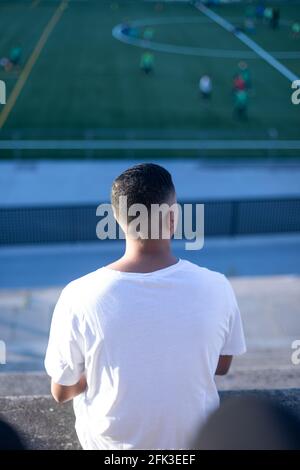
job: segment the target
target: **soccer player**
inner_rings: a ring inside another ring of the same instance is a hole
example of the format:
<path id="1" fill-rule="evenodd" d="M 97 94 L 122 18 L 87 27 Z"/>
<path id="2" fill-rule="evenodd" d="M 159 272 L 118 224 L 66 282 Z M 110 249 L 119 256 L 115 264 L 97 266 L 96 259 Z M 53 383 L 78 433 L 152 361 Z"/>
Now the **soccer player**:
<path id="1" fill-rule="evenodd" d="M 280 20 L 280 9 L 277 7 L 273 8 L 272 10 L 271 27 L 274 29 L 278 29 Z"/>
<path id="2" fill-rule="evenodd" d="M 153 39 L 154 33 L 154 29 L 149 27 L 148 27 L 144 30 L 143 35 L 143 39 L 147 41 L 151 41 Z"/>
<path id="3" fill-rule="evenodd" d="M 255 23 L 253 19 L 251 18 L 246 18 L 244 24 L 244 28 L 246 33 L 250 34 L 254 34 L 256 31 Z"/>
<path id="4" fill-rule="evenodd" d="M 241 120 L 247 120 L 248 114 L 248 93 L 246 89 L 239 89 L 241 90 L 236 90 L 234 94 L 234 112 L 237 117 Z"/>
<path id="5" fill-rule="evenodd" d="M 223 275 L 174 256 L 171 249 L 171 239 L 176 228 L 176 193 L 170 172 L 157 164 L 145 163 L 129 168 L 116 178 L 112 186 L 111 199 L 114 213 L 126 236 L 126 250 L 121 258 L 67 285 L 63 290 L 54 311 L 45 363 L 46 369 L 52 380 L 51 390 L 56 401 L 63 402 L 74 399 L 77 433 L 84 449 L 184 449 L 189 447 L 199 428 L 220 404 L 214 376 L 228 373 L 233 355 L 245 353 L 245 343 L 240 314 L 232 287 Z M 146 220 L 151 228 L 151 236 L 145 228 L 140 231 L 133 215 L 137 206 L 146 210 Z M 153 217 L 152 209 L 163 204 L 165 209 L 159 217 Z M 124 211 L 123 198 L 127 198 L 127 206 L 131 213 Z M 157 235 L 152 237 L 152 227 Z"/>
<path id="6" fill-rule="evenodd" d="M 0 60 L 0 67 L 2 67 L 6 72 L 10 71 L 12 67 L 12 63 L 10 61 L 7 57 L 2 57 Z"/>
<path id="7" fill-rule="evenodd" d="M 20 64 L 22 52 L 22 48 L 19 46 L 17 46 L 12 48 L 9 55 L 9 59 L 11 63 L 13 66 L 17 66 Z"/>
<path id="8" fill-rule="evenodd" d="M 292 30 L 292 36 L 294 39 L 298 39 L 300 35 L 300 23 L 298 22 L 294 22 L 292 25 L 291 32 Z"/>
<path id="9" fill-rule="evenodd" d="M 251 73 L 248 64 L 244 61 L 240 61 L 238 65 L 238 76 L 239 76 L 243 79 L 245 83 L 245 87 L 248 89 L 250 89 L 252 85 L 251 77 Z"/>
<path id="10" fill-rule="evenodd" d="M 210 99 L 212 94 L 212 81 L 209 75 L 204 75 L 200 78 L 199 83 L 199 89 L 201 96 L 205 99 Z"/>
<path id="11" fill-rule="evenodd" d="M 153 71 L 154 63 L 154 57 L 152 53 L 148 51 L 147 51 L 142 54 L 140 62 L 140 67 L 142 71 L 146 74 L 148 74 Z"/>
<path id="12" fill-rule="evenodd" d="M 233 90 L 234 92 L 247 89 L 246 88 L 246 83 L 242 76 L 239 74 L 238 74 L 234 77 L 233 82 Z"/>
<path id="13" fill-rule="evenodd" d="M 265 7 L 264 2 L 260 1 L 256 7 L 255 10 L 255 14 L 256 18 L 260 20 L 264 18 Z"/>
<path id="14" fill-rule="evenodd" d="M 271 7 L 266 7 L 264 10 L 264 21 L 270 25 L 271 26 L 273 14 L 273 8 Z"/>

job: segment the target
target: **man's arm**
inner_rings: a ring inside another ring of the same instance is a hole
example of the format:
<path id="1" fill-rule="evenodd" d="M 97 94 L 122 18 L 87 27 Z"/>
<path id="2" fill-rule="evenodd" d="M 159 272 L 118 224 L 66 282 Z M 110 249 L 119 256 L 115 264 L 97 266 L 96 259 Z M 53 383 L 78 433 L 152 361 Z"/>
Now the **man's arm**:
<path id="1" fill-rule="evenodd" d="M 51 386 L 51 392 L 54 399 L 59 403 L 63 403 L 68 401 L 74 398 L 85 391 L 87 387 L 86 377 L 84 375 L 80 378 L 79 382 L 74 385 L 70 386 L 66 386 L 55 383 L 52 379 Z"/>
<path id="2" fill-rule="evenodd" d="M 219 360 L 215 374 L 216 375 L 226 375 L 228 372 L 230 368 L 232 361 L 233 356 L 231 355 L 220 355 Z"/>

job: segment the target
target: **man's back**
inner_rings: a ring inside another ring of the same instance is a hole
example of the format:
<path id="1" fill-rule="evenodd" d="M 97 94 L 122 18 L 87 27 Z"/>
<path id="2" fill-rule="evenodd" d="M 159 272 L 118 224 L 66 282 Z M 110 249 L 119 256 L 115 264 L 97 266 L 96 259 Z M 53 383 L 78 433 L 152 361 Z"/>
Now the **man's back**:
<path id="1" fill-rule="evenodd" d="M 82 373 L 86 374 L 88 386 L 86 391 L 74 399 L 77 432 L 84 448 L 121 449 L 178 449 L 187 448 L 196 431 L 219 403 L 214 377 L 220 355 L 242 354 L 245 350 L 244 339 L 238 309 L 232 289 L 223 275 L 204 269 L 182 259 L 176 264 L 152 273 L 129 273 L 102 268 L 69 284 L 64 290 L 55 310 L 46 360 L 47 371 L 57 383 L 71 385 L 79 380 Z"/>

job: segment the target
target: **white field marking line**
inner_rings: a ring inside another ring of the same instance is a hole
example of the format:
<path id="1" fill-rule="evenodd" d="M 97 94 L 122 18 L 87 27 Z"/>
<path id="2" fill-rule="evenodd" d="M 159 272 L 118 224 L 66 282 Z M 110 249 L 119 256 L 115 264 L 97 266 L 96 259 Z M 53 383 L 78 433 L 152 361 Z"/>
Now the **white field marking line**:
<path id="1" fill-rule="evenodd" d="M 158 52 L 162 52 L 190 56 L 208 57 L 237 59 L 241 58 L 252 59 L 256 59 L 256 56 L 252 53 L 248 51 L 238 51 L 222 50 L 206 48 L 200 48 L 185 46 L 179 46 L 166 43 L 160 43 L 137 38 L 131 37 L 123 33 L 121 24 L 114 26 L 112 32 L 112 36 L 116 39 L 126 44 Z"/>
<path id="2" fill-rule="evenodd" d="M 15 105 L 17 100 L 23 89 L 36 63 L 40 56 L 42 51 L 48 40 L 48 39 L 56 25 L 59 21 L 64 11 L 68 5 L 68 0 L 62 0 L 58 6 L 51 17 L 44 29 L 40 37 L 26 63 L 20 74 L 18 79 L 14 87 L 9 96 L 6 104 L 0 114 L 0 129 L 2 129 L 4 125 Z"/>
<path id="3" fill-rule="evenodd" d="M 259 59 L 256 53 L 251 51 L 218 49 L 210 48 L 203 48 L 188 46 L 182 46 L 165 43 L 160 43 L 129 36 L 123 33 L 123 28 L 122 24 L 117 24 L 112 31 L 112 36 L 119 41 L 129 45 L 152 50 L 157 52 L 161 52 L 191 56 L 210 57 L 221 58 L 238 59 L 242 58 L 250 60 L 255 60 Z M 155 25 L 178 24 L 200 24 L 207 23 L 212 20 L 208 18 L 176 17 L 171 18 L 150 18 L 133 21 L 129 24 L 134 27 L 143 27 Z M 275 51 L 271 53 L 281 59 L 292 59 L 292 60 L 300 58 L 300 52 L 296 51 Z"/>
<path id="4" fill-rule="evenodd" d="M 233 34 L 243 43 L 247 46 L 270 65 L 289 80 L 292 82 L 299 79 L 298 76 L 282 64 L 269 53 L 246 35 L 244 32 L 236 31 L 235 26 L 205 6 L 201 2 L 194 5 L 198 10 L 224 29 L 229 32 Z"/>
<path id="5" fill-rule="evenodd" d="M 5 150 L 266 150 L 270 149 L 293 150 L 300 150 L 300 140 L 169 140 L 158 140 L 155 139 L 151 140 L 4 140 L 0 141 L 0 149 Z"/>

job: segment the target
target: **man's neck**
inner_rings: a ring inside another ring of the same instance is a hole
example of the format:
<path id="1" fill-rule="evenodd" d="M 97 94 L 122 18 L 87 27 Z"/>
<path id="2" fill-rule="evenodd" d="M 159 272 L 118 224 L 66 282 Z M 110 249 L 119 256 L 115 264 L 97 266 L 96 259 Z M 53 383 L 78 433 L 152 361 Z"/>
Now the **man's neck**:
<path id="1" fill-rule="evenodd" d="M 166 268 L 176 263 L 179 260 L 172 254 L 169 240 L 148 240 L 146 241 L 128 240 L 126 242 L 126 250 L 124 256 L 107 267 L 118 271 L 129 272 L 146 273 Z"/>

